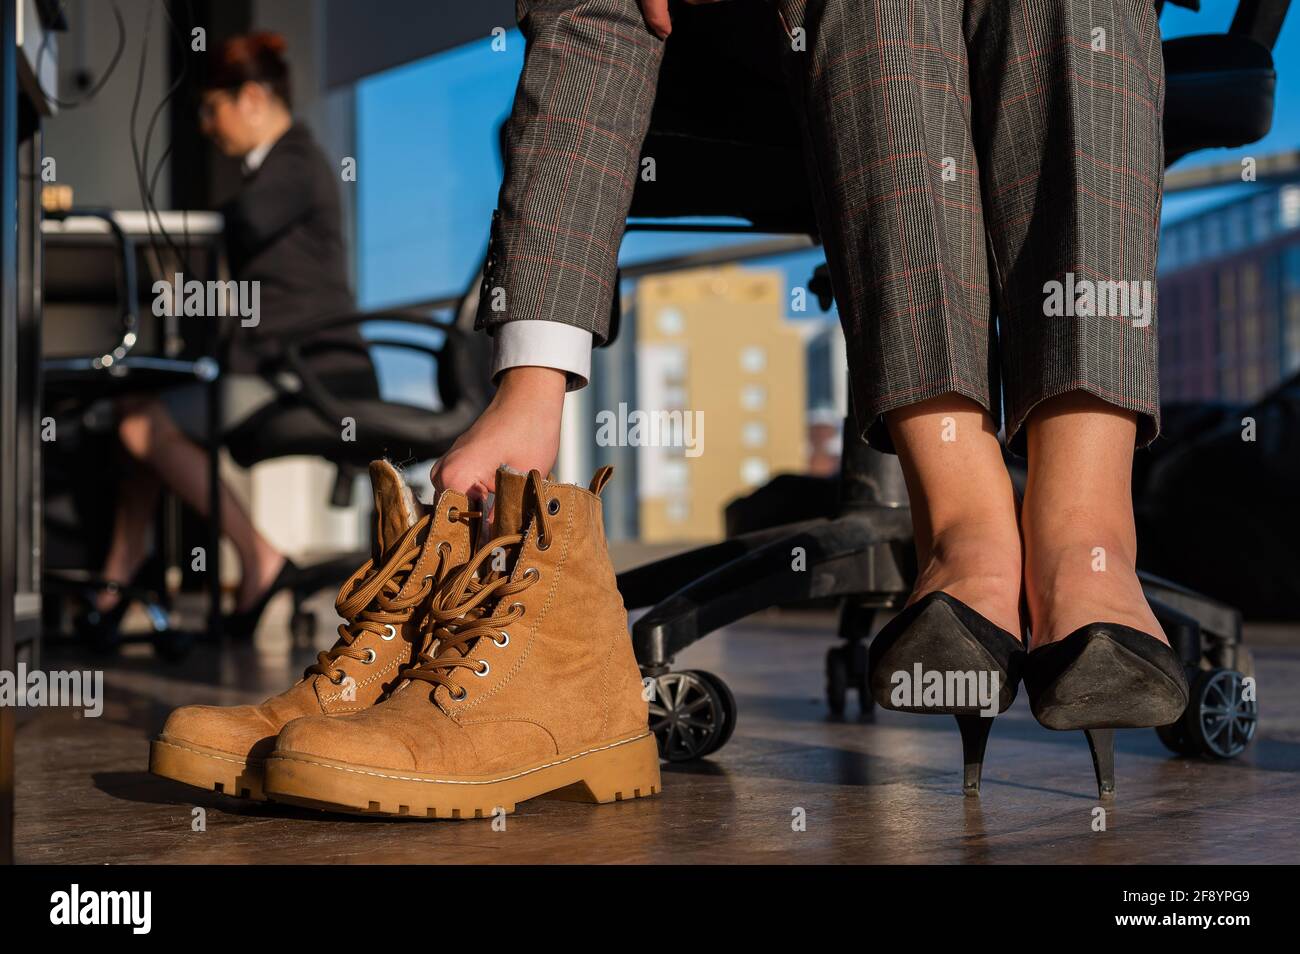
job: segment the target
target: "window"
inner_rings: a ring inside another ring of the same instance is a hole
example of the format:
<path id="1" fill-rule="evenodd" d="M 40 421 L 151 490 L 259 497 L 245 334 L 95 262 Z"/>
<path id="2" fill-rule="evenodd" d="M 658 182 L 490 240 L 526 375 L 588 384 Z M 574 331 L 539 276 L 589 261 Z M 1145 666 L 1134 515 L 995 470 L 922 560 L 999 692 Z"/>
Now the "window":
<path id="1" fill-rule="evenodd" d="M 766 352 L 761 346 L 748 346 L 741 351 L 741 368 L 748 373 L 760 373 L 766 369 Z"/>
<path id="2" fill-rule="evenodd" d="M 1289 229 L 1300 226 L 1300 187 L 1294 186 L 1287 186 L 1280 191 L 1282 228 Z"/>
<path id="3" fill-rule="evenodd" d="M 1276 200 L 1273 194 L 1256 197 L 1252 203 L 1253 232 L 1252 240 L 1257 243 L 1263 242 L 1270 237 L 1272 230 L 1273 218 Z"/>
<path id="4" fill-rule="evenodd" d="M 749 385 L 741 390 L 741 407 L 747 411 L 761 411 L 766 405 L 766 388 L 761 385 Z"/>
<path id="5" fill-rule="evenodd" d="M 658 313 L 657 323 L 659 332 L 666 336 L 676 336 L 682 333 L 684 329 L 685 320 L 680 310 L 673 308 L 664 308 Z"/>
<path id="6" fill-rule="evenodd" d="M 668 458 L 661 462 L 662 487 L 667 490 L 681 491 L 686 489 L 689 485 L 689 476 L 688 467 L 685 461 L 679 458 Z"/>
<path id="7" fill-rule="evenodd" d="M 768 464 L 765 460 L 755 457 L 749 457 L 742 461 L 740 470 L 741 478 L 745 485 L 751 487 L 757 486 L 766 482 L 769 474 Z"/>

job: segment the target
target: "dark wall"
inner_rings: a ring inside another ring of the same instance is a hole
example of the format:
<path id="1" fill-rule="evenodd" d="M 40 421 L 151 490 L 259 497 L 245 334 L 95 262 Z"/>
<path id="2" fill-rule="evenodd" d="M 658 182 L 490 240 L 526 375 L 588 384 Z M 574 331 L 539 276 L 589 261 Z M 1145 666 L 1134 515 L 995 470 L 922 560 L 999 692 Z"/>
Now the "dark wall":
<path id="1" fill-rule="evenodd" d="M 514 28 L 515 22 L 515 0 L 378 0 L 372 3 L 353 0 L 325 0 L 325 57 L 324 80 L 326 88 L 347 84 L 374 73 L 446 50 L 470 41 L 490 37 L 493 27 Z"/>
<path id="2" fill-rule="evenodd" d="M 177 43 L 169 45 L 171 81 L 176 82 L 185 70 L 184 82 L 171 101 L 169 110 L 171 125 L 171 207 L 179 209 L 208 209 L 233 193 L 239 182 L 239 163 L 221 156 L 200 133 L 197 112 L 198 92 L 202 87 L 208 62 L 208 56 L 193 54 L 186 56 Z M 223 40 L 230 36 L 249 31 L 252 19 L 251 0 L 191 0 L 188 4 L 172 3 L 169 8 L 181 35 L 188 38 L 192 26 L 203 26 L 207 32 L 207 51 L 215 51 Z"/>

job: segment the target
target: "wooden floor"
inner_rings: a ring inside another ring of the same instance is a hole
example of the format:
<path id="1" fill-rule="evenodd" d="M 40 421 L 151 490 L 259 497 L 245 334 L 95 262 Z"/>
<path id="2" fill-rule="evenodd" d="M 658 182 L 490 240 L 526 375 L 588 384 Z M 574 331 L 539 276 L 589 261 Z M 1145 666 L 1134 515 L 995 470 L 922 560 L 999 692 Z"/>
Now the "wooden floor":
<path id="1" fill-rule="evenodd" d="M 1094 832 L 1095 787 L 1082 733 L 1052 733 L 1035 724 L 1022 696 L 993 729 L 982 799 L 964 799 L 960 792 L 960 747 L 955 725 L 947 718 L 881 712 L 874 724 L 829 722 L 822 694 L 824 650 L 834 642 L 830 616 L 762 617 L 713 636 L 680 657 L 678 668 L 704 668 L 723 675 L 737 695 L 741 714 L 734 739 L 706 762 L 665 768 L 662 796 L 605 807 L 543 800 L 523 804 L 501 832 L 487 822 L 381 821 L 330 816 L 272 805 L 252 805 L 152 777 L 145 771 L 148 741 L 172 707 L 183 703 L 250 703 L 286 686 L 309 659 L 280 644 L 224 654 L 205 646 L 178 668 L 157 662 L 148 649 L 108 662 L 104 715 L 90 720 L 64 710 L 42 710 L 18 730 L 17 861 L 32 863 L 247 863 L 556 862 L 1151 863 L 1300 861 L 1300 630 L 1276 631 L 1256 643 L 1263 727 L 1254 747 L 1238 761 L 1217 764 L 1170 757 L 1150 730 L 1120 733 L 1119 794 L 1103 832 Z M 79 668 L 96 662 L 66 653 L 46 655 L 44 669 Z M 193 808 L 206 810 L 206 831 L 191 830 Z M 806 813 L 806 831 L 791 830 L 799 809 Z"/>

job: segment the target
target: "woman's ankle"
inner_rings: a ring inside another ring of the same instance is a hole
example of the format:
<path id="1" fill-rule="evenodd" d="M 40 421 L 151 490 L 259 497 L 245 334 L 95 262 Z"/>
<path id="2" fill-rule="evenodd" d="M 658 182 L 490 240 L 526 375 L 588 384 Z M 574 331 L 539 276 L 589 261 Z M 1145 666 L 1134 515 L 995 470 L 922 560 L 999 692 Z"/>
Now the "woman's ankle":
<path id="1" fill-rule="evenodd" d="M 1022 631 L 1021 612 L 1022 562 L 1020 538 L 1013 520 L 1007 527 L 1004 520 L 985 521 L 974 519 L 946 527 L 929 542 L 927 562 L 920 567 L 910 603 L 938 589 L 962 601 L 1000 627 L 1019 637 Z"/>
<path id="2" fill-rule="evenodd" d="M 264 596 L 287 562 L 285 555 L 272 548 L 259 550 L 257 555 L 242 565 L 242 576 L 237 601 L 237 612 L 248 609 Z"/>
<path id="3" fill-rule="evenodd" d="M 1067 539 L 1027 542 L 1028 555 L 1025 568 L 1025 587 L 1035 647 L 1062 639 L 1080 627 L 1096 622 L 1108 622 L 1131 626 L 1159 638 L 1164 638 L 1142 590 L 1136 571 L 1132 547 L 1122 535 L 1090 533 Z"/>

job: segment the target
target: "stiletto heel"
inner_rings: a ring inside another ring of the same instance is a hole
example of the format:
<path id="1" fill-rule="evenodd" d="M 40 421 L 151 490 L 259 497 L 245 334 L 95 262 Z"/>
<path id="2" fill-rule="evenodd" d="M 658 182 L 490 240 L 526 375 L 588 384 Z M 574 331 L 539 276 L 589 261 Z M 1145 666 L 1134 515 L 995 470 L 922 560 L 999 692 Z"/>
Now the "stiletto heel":
<path id="1" fill-rule="evenodd" d="M 1114 744 L 1115 729 L 1084 729 L 1088 741 L 1098 786 L 1099 797 L 1103 799 L 1114 797 L 1115 792 Z"/>
<path id="2" fill-rule="evenodd" d="M 252 638 L 262 615 L 272 598 L 282 590 L 293 585 L 301 572 L 293 561 L 286 558 L 281 569 L 268 588 L 254 605 L 246 610 L 232 613 L 225 616 L 222 623 L 223 631 L 234 640 L 247 640 Z"/>
<path id="3" fill-rule="evenodd" d="M 901 612 L 874 637 L 869 648 L 869 683 L 873 698 L 881 708 L 918 713 L 955 715 L 963 741 L 964 793 L 971 797 L 979 795 L 984 753 L 995 712 L 1004 712 L 1016 697 L 1025 655 L 1021 641 L 965 604 L 941 591 L 931 592 Z M 953 698 L 943 697 L 950 688 L 957 692 Z M 972 689 L 976 698 L 967 697 Z"/>
<path id="4" fill-rule="evenodd" d="M 1092 623 L 1080 628 L 1058 642 L 1047 644 L 1029 653 L 1024 665 L 1024 679 L 1032 710 L 1039 723 L 1053 730 L 1083 729 L 1087 735 L 1101 798 L 1110 798 L 1115 794 L 1114 729 L 1165 726 L 1180 718 L 1188 703 L 1188 689 L 1181 660 L 1169 646 L 1149 634 L 1120 624 Z"/>
<path id="5" fill-rule="evenodd" d="M 992 724 L 994 718 L 976 714 L 960 714 L 955 716 L 962 737 L 964 766 L 963 793 L 968 797 L 979 797 L 983 760 Z"/>

